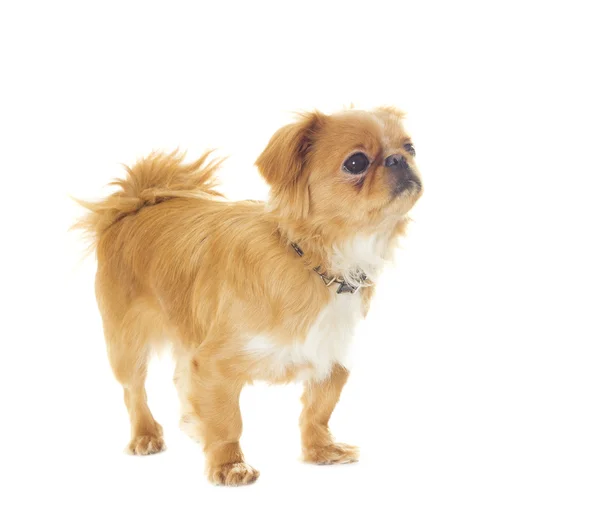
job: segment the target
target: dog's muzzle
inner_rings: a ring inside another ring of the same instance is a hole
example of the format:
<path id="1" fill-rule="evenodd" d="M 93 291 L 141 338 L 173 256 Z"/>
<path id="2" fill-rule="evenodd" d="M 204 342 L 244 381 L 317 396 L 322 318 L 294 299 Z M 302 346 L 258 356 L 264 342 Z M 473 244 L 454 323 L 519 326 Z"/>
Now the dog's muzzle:
<path id="1" fill-rule="evenodd" d="M 399 154 L 395 155 L 391 155 L 386 158 L 384 164 L 389 170 L 392 183 L 392 190 L 394 195 L 399 195 L 405 191 L 411 189 L 416 191 L 420 191 L 422 186 L 420 179 L 410 167 L 405 157 Z"/>

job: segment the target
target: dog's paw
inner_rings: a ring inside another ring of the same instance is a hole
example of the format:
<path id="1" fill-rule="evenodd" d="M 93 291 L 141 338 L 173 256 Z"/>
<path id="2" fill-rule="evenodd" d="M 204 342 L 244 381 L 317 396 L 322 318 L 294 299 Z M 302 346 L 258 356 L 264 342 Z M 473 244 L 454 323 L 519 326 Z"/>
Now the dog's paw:
<path id="1" fill-rule="evenodd" d="M 217 485 L 236 486 L 247 485 L 255 482 L 258 478 L 260 474 L 256 469 L 243 462 L 218 465 L 208 469 L 208 477 L 210 481 Z"/>
<path id="2" fill-rule="evenodd" d="M 308 463 L 318 464 L 323 465 L 352 463 L 358 461 L 359 457 L 359 449 L 358 447 L 342 443 L 332 443 L 324 446 L 313 446 L 303 448 L 303 460 Z"/>
<path id="3" fill-rule="evenodd" d="M 158 453 L 165 450 L 166 446 L 161 435 L 141 435 L 133 438 L 128 445 L 126 449 L 126 452 L 132 455 L 148 455 Z"/>

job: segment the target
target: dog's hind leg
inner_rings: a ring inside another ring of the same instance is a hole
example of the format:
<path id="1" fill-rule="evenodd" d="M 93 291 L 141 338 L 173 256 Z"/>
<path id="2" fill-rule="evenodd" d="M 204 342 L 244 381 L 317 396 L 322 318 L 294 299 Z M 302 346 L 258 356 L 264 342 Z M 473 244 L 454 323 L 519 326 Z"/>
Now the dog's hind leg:
<path id="1" fill-rule="evenodd" d="M 252 484 L 259 476 L 259 472 L 246 463 L 240 444 L 242 429 L 242 420 L 239 402 L 240 394 L 245 381 L 229 370 L 230 361 L 236 353 L 235 347 L 228 345 L 226 340 L 204 341 L 198 351 L 179 358 L 177 365 L 175 380 L 182 403 L 182 428 L 194 439 L 203 444 L 206 460 L 206 469 L 209 480 L 216 484 L 232 486 Z"/>
<path id="2" fill-rule="evenodd" d="M 159 452 L 165 449 L 162 427 L 155 421 L 148 406 L 145 385 L 150 350 L 149 346 L 152 334 L 151 325 L 142 313 L 142 304 L 137 305 L 134 303 L 122 312 L 109 311 L 102 311 L 106 341 L 110 363 L 116 379 L 123 385 L 125 402 L 129 415 L 131 427 L 131 439 L 126 449 L 129 453 L 137 455 L 147 455 Z"/>

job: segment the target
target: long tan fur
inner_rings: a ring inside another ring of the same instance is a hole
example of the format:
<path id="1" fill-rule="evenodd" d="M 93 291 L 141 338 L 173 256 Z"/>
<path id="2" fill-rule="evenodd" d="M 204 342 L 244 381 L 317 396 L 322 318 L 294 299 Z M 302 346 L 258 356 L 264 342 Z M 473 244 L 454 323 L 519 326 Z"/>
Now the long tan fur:
<path id="1" fill-rule="evenodd" d="M 388 152 L 404 155 L 414 181 L 420 183 L 399 112 L 384 108 L 370 112 L 349 110 L 330 116 L 311 112 L 276 133 L 256 164 L 272 189 L 268 204 L 255 201 L 227 202 L 213 189 L 218 162 L 210 162 L 208 153 L 193 163 L 183 163 L 183 155 L 154 153 L 127 170 L 127 177 L 114 182 L 120 189 L 99 203 L 79 202 L 90 211 L 77 225 L 91 235 L 97 255 L 96 293 L 113 373 L 122 385 L 131 423 L 130 453 L 144 455 L 164 449 L 162 429 L 149 411 L 144 387 L 148 358 L 154 347 L 167 341 L 172 344 L 177 365 L 175 379 L 182 403 L 182 426 L 204 445 L 208 478 L 218 484 L 237 485 L 254 482 L 259 473 L 246 463 L 239 444 L 242 424 L 238 401 L 242 387 L 257 379 L 278 382 L 305 380 L 301 426 L 304 459 L 317 464 L 356 461 L 358 449 L 334 441 L 326 426 L 348 376 L 341 347 L 349 342 L 355 318 L 365 316 L 378 269 L 388 258 L 407 221 L 406 214 L 421 194 L 420 184 L 401 193 L 393 192 L 398 177 L 382 164 Z M 374 277 L 355 294 L 338 294 L 312 270 L 317 265 L 329 274 L 358 283 L 357 270 Z M 373 161 L 359 183 L 341 170 L 341 164 L 359 146 Z M 305 255 L 300 259 L 289 243 L 301 244 Z"/>

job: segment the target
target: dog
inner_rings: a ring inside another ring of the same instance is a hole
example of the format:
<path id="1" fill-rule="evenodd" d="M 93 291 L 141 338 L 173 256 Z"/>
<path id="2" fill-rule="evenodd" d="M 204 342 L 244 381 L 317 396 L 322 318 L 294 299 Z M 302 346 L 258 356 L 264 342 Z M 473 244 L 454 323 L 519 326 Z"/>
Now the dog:
<path id="1" fill-rule="evenodd" d="M 380 107 L 370 111 L 350 109 L 328 115 L 317 111 L 300 114 L 296 121 L 277 130 L 255 164 L 270 187 L 269 201 L 227 202 L 216 189 L 215 175 L 222 161 L 206 153 L 193 163 L 185 163 L 181 153 L 153 153 L 128 169 L 126 177 L 113 182 L 120 189 L 99 202 L 79 201 L 88 211 L 76 225 L 90 236 L 97 255 L 96 293 L 112 371 L 124 389 L 124 397 L 131 424 L 130 454 L 145 455 L 165 450 L 163 431 L 148 408 L 145 387 L 148 360 L 154 346 L 171 343 L 176 364 L 174 380 L 182 403 L 181 426 L 204 446 L 207 478 L 215 484 L 235 486 L 253 483 L 260 473 L 246 462 L 239 443 L 242 427 L 239 399 L 242 388 L 256 380 L 280 383 L 304 381 L 300 423 L 303 460 L 318 464 L 348 463 L 358 460 L 358 448 L 334 441 L 327 424 L 349 375 L 346 358 L 355 325 L 366 316 L 377 279 L 409 221 L 407 214 L 422 194 L 422 181 L 415 162 L 415 148 L 403 125 L 404 113 L 392 107 Z"/>

